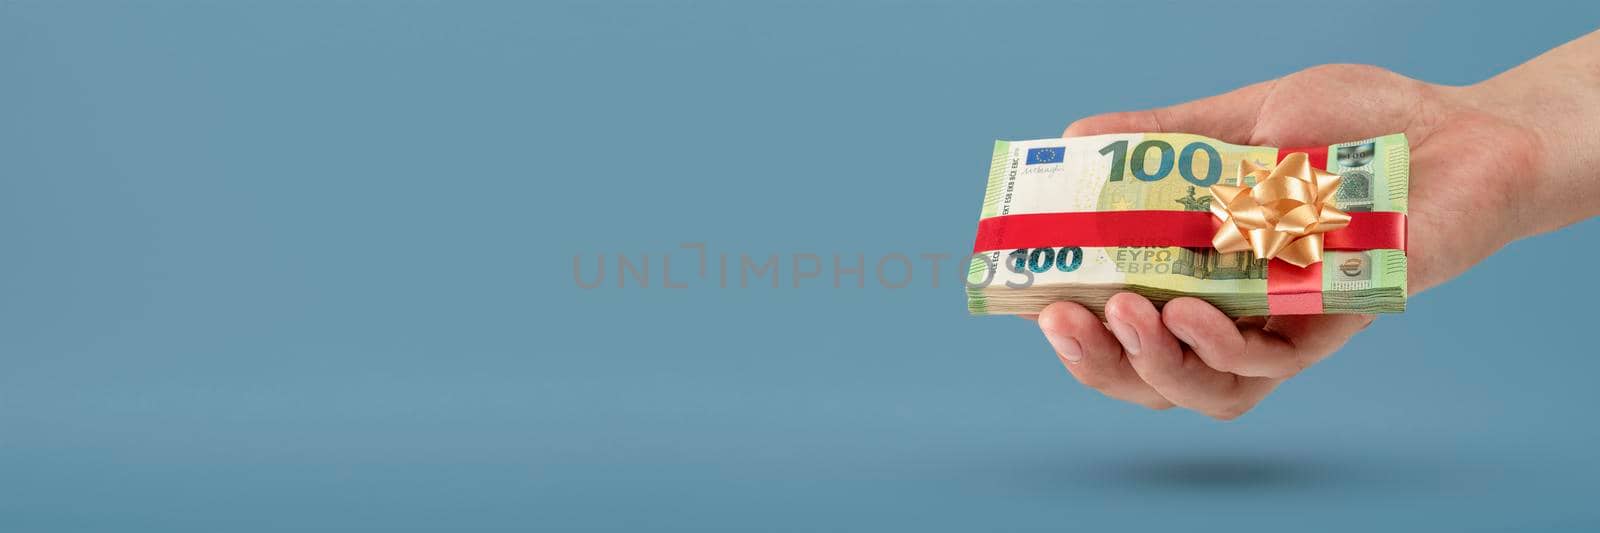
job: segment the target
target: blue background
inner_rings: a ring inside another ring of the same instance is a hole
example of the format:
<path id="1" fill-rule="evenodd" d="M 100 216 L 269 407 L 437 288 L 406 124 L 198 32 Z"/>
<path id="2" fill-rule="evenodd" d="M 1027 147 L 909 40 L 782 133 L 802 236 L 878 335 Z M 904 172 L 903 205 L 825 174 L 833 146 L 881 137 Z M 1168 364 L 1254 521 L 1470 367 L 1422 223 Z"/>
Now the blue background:
<path id="1" fill-rule="evenodd" d="M 1085 114 L 1177 103 L 1326 62 L 1372 63 L 1435 83 L 1464 84 L 1483 79 L 1597 27 L 1600 4 L 1530 2 L 1106 3 L 720 2 L 56 2 L 0 1 L 0 531 L 494 530 L 886 530 L 1099 529 L 1346 530 L 1375 526 L 1462 530 L 1600 528 L 1593 481 L 1600 473 L 1592 283 L 1595 263 L 1596 222 L 1514 244 L 1455 281 L 1414 299 L 1407 314 L 1383 318 L 1336 356 L 1289 382 L 1246 418 L 1222 424 L 1185 411 L 1152 412 L 1106 399 L 1071 381 L 1031 322 L 967 316 L 953 276 L 936 287 L 920 259 L 911 288 L 831 288 L 828 278 L 783 287 L 721 288 L 694 276 L 688 241 L 731 256 L 961 254 L 970 243 L 992 139 L 1049 137 Z M 573 280 L 574 255 L 653 260 L 652 287 L 580 289 Z M 670 252 L 681 290 L 660 289 L 660 257 Z M 1304 21 L 1287 33 L 1274 20 Z"/>

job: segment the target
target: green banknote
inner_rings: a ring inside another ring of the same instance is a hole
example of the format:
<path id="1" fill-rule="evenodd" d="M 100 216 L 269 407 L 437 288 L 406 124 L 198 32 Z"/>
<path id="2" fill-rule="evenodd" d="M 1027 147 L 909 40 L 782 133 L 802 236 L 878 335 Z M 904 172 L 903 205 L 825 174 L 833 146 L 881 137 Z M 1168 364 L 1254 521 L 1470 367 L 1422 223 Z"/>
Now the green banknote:
<path id="1" fill-rule="evenodd" d="M 1240 185 L 1239 162 L 1244 159 L 1268 168 L 1278 160 L 1279 148 L 1235 145 L 1195 134 L 1133 134 L 996 142 L 980 218 L 1037 213 L 1148 210 L 1209 211 L 1210 185 Z M 1249 252 L 1223 253 L 1211 249 L 1168 247 L 1086 247 L 1065 241 L 1053 246 L 1023 249 L 976 250 L 970 266 L 967 287 L 969 310 L 974 314 L 1036 313 L 1054 300 L 1078 301 L 1101 314 L 1105 300 L 1117 292 L 1132 291 L 1162 302 L 1181 296 L 1201 297 L 1233 316 L 1268 314 L 1267 261 L 1254 259 Z M 1326 170 L 1343 176 L 1334 203 L 1347 212 L 1378 211 L 1406 213 L 1409 178 L 1409 146 L 1403 135 L 1398 134 L 1327 146 Z M 1404 311 L 1406 295 L 1406 257 L 1403 250 L 1378 249 L 1357 251 L 1326 251 L 1322 268 L 1323 308 L 1324 313 L 1380 313 Z"/>

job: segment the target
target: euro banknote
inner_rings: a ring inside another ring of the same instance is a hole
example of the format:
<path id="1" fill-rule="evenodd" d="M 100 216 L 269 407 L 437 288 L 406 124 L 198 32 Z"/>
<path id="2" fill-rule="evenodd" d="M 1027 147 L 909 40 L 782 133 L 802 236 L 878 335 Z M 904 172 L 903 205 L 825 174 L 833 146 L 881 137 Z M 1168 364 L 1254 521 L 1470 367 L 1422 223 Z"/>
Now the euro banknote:
<path id="1" fill-rule="evenodd" d="M 1252 178 L 1241 181 L 1238 170 L 1243 159 L 1269 169 L 1279 158 L 1279 147 L 1236 145 L 1192 134 L 1133 133 L 995 143 L 980 219 L 1017 214 L 1161 210 L 1209 211 L 1212 185 L 1254 185 Z M 1185 295 L 1203 298 L 1231 316 L 1268 315 L 1268 261 L 1254 258 L 1250 252 L 1223 253 L 1209 248 L 1153 247 L 1094 247 L 1064 242 L 1025 248 L 975 250 L 968 273 L 968 307 L 971 314 L 1035 314 L 1053 301 L 1075 301 L 1100 314 L 1107 299 L 1118 292 L 1133 291 L 1160 303 Z M 1333 202 L 1345 212 L 1406 212 L 1409 187 L 1409 147 L 1404 135 L 1397 134 L 1325 146 L 1327 171 L 1342 176 Z M 1405 310 L 1407 257 L 1399 248 L 1325 252 L 1321 268 L 1323 313 L 1387 313 Z"/>

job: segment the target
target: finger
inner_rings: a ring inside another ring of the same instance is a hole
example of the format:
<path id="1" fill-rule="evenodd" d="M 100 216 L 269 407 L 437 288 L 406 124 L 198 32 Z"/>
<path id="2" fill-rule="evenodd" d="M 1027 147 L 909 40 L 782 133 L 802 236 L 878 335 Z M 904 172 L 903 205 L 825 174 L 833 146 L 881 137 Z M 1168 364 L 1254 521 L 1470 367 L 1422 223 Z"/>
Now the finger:
<path id="1" fill-rule="evenodd" d="M 1343 347 L 1354 335 L 1372 324 L 1377 315 L 1365 314 L 1334 314 L 1330 315 L 1299 315 L 1270 317 L 1260 330 L 1247 330 L 1243 332 L 1248 342 L 1257 342 L 1256 337 L 1277 337 L 1294 346 L 1296 357 L 1301 368 L 1310 367 Z"/>
<path id="2" fill-rule="evenodd" d="M 1093 135 L 1113 133 L 1158 132 L 1199 134 L 1232 143 L 1250 144 L 1259 112 L 1276 80 L 1255 84 L 1219 95 L 1163 108 L 1102 114 L 1081 119 L 1069 125 L 1063 133 L 1064 137 Z"/>
<path id="3" fill-rule="evenodd" d="M 1248 322 L 1238 324 L 1208 302 L 1195 298 L 1178 298 L 1167 303 L 1161 311 L 1162 322 L 1173 335 L 1189 346 L 1206 365 L 1219 371 L 1244 376 L 1282 378 L 1295 374 L 1303 368 L 1294 355 L 1295 346 L 1276 335 L 1252 335 L 1247 338 L 1244 332 L 1260 333 L 1260 329 L 1251 327 Z"/>
<path id="4" fill-rule="evenodd" d="M 1162 322 L 1161 315 L 1147 299 L 1132 293 L 1123 293 L 1113 296 L 1107 303 L 1107 314 L 1111 330 L 1124 347 L 1131 365 L 1139 376 L 1160 394 L 1177 405 L 1220 419 L 1236 418 L 1252 407 L 1276 385 L 1277 380 L 1239 376 L 1210 368 L 1193 351 L 1185 350 Z"/>
<path id="5" fill-rule="evenodd" d="M 1057 302 L 1044 309 L 1038 320 L 1041 329 L 1069 372 L 1080 382 L 1112 398 L 1139 404 L 1154 409 L 1166 409 L 1174 405 L 1142 380 L 1129 364 L 1122 351 L 1121 346 L 1094 314 L 1082 306 L 1072 302 Z"/>
<path id="6" fill-rule="evenodd" d="M 1163 322 L 1174 335 L 1190 346 L 1207 365 L 1218 370 L 1244 376 L 1282 378 L 1291 376 L 1316 363 L 1338 349 L 1348 338 L 1371 322 L 1373 315 L 1319 315 L 1271 317 L 1255 327 L 1248 321 L 1234 322 L 1209 303 L 1193 298 L 1179 298 L 1168 303 L 1162 311 Z"/>

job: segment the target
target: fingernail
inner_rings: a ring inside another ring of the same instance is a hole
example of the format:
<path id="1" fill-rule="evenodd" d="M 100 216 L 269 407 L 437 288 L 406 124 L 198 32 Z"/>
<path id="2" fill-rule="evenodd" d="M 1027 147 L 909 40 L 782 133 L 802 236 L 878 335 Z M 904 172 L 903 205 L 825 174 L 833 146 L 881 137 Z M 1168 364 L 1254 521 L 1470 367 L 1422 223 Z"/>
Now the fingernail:
<path id="1" fill-rule="evenodd" d="M 1080 346 L 1073 338 L 1051 332 L 1047 330 L 1045 333 L 1047 340 L 1056 352 L 1070 362 L 1076 363 L 1082 359 L 1082 351 Z"/>
<path id="2" fill-rule="evenodd" d="M 1136 331 L 1132 326 L 1121 320 L 1117 316 L 1108 314 L 1109 326 L 1115 336 L 1123 346 L 1125 351 L 1130 355 L 1137 355 L 1140 349 L 1139 337 Z"/>

